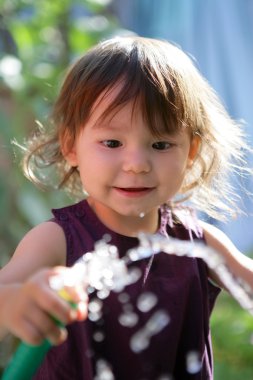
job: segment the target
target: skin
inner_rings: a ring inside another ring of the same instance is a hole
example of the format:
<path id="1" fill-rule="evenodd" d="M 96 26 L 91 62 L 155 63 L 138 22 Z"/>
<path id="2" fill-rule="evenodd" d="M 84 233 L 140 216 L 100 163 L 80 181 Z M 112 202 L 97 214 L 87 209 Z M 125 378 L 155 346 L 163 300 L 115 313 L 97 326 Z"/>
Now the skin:
<path id="1" fill-rule="evenodd" d="M 152 233 L 156 232 L 158 227 L 158 207 L 179 192 L 186 172 L 194 165 L 194 159 L 198 151 L 199 139 L 191 137 L 187 129 L 173 135 L 165 133 L 158 138 L 151 134 L 137 105 L 132 114 L 133 104 L 130 102 L 108 118 L 102 119 L 101 116 L 117 93 L 117 86 L 95 105 L 92 115 L 71 146 L 67 140 L 62 141 L 62 150 L 68 162 L 73 166 L 78 166 L 83 185 L 89 195 L 88 202 L 101 221 L 112 230 L 127 236 L 136 236 L 141 231 Z M 73 312 L 69 305 L 49 288 L 48 278 L 56 273 L 71 270 L 64 267 L 66 260 L 66 243 L 63 231 L 58 225 L 52 222 L 47 222 L 39 225 L 30 231 L 19 244 L 11 260 L 0 272 L 0 332 L 5 333 L 9 331 L 29 343 L 38 344 L 47 336 L 55 345 L 66 339 L 66 331 L 60 329 L 52 322 L 51 314 L 66 323 L 76 320 L 84 320 L 87 316 L 87 296 L 84 288 L 71 287 L 71 298 L 78 303 L 77 312 Z M 207 224 L 202 223 L 207 244 L 219 251 L 226 260 L 232 272 L 248 281 L 253 288 L 252 274 L 253 270 L 252 261 L 239 252 L 227 237 L 217 229 Z M 220 283 L 214 274 L 210 272 L 210 277 Z M 144 212 L 144 217 L 139 216 Z"/>
<path id="2" fill-rule="evenodd" d="M 118 92 L 120 88 L 116 87 L 95 104 L 91 117 L 81 131 L 74 145 L 67 150 L 66 158 L 71 166 L 78 166 L 81 179 L 85 189 L 89 195 L 88 202 L 99 218 L 106 226 L 119 233 L 130 236 L 137 236 L 139 231 L 153 233 L 157 231 L 158 225 L 158 207 L 173 197 L 180 189 L 186 172 L 191 166 L 198 149 L 199 141 L 197 137 L 191 140 L 189 131 L 185 129 L 176 134 L 162 134 L 159 138 L 152 135 L 143 119 L 141 111 L 138 106 L 133 110 L 133 102 L 128 103 L 111 116 L 101 120 L 101 116 Z M 142 212 L 146 213 L 144 217 L 140 218 Z"/>
<path id="3" fill-rule="evenodd" d="M 73 310 L 66 301 L 59 297 L 56 292 L 51 290 L 49 286 L 49 278 L 59 273 L 64 273 L 71 269 L 63 267 L 66 262 L 66 244 L 64 234 L 61 228 L 56 224 L 52 222 L 46 222 L 37 226 L 26 234 L 19 244 L 10 261 L 0 272 L 0 337 L 2 337 L 9 331 L 29 344 L 40 344 L 44 338 L 48 338 L 53 344 L 58 344 L 66 339 L 67 333 L 65 329 L 57 327 L 50 316 L 54 316 L 65 324 L 78 320 L 84 320 L 87 316 L 87 304 L 88 298 L 84 288 L 76 287 L 67 290 L 71 295 L 72 300 L 77 304 L 77 309 Z"/>

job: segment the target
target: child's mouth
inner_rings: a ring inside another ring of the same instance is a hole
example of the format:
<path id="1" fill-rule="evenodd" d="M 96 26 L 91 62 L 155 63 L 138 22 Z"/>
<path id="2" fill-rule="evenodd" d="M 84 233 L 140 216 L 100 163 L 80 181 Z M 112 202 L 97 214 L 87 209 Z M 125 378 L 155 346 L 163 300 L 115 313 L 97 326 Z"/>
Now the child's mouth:
<path id="1" fill-rule="evenodd" d="M 153 188 L 147 187 L 126 187 L 128 188 L 115 187 L 116 191 L 117 191 L 122 194 L 128 196 L 140 196 L 145 195 L 149 193 L 153 190 Z"/>

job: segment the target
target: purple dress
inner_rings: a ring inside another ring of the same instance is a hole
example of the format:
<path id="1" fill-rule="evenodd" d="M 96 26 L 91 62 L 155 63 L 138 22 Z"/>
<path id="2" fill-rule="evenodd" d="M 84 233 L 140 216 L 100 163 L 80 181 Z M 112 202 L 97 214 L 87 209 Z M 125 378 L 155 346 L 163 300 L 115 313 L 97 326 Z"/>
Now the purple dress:
<path id="1" fill-rule="evenodd" d="M 66 342 L 50 350 L 34 379 L 55 380 L 157 380 L 161 379 L 174 380 L 201 379 L 208 380 L 213 378 L 212 350 L 210 337 L 209 318 L 219 290 L 208 281 L 206 264 L 200 259 L 176 256 L 160 253 L 153 257 L 152 263 L 147 259 L 134 263 L 142 272 L 142 276 L 134 283 L 126 287 L 122 293 L 111 292 L 109 296 L 103 300 L 102 317 L 94 321 L 77 322 L 68 326 L 69 335 Z M 128 249 L 138 246 L 138 239 L 120 235 L 110 230 L 100 222 L 85 200 L 77 204 L 60 209 L 53 210 L 54 220 L 64 229 L 67 245 L 67 266 L 72 266 L 81 255 L 94 249 L 94 243 L 108 233 L 111 237 L 111 244 L 117 245 L 121 258 Z M 203 240 L 202 234 L 193 218 L 188 218 L 188 225 L 183 224 L 178 220 L 172 224 L 172 219 L 165 227 L 169 236 L 184 240 L 195 239 Z M 156 301 L 149 311 L 139 311 L 138 304 L 141 295 L 150 293 Z M 148 342 L 142 342 L 143 336 L 140 332 L 145 330 L 149 326 Z M 152 322 L 158 315 L 162 324 L 167 319 L 160 329 Z M 92 293 L 90 299 L 96 298 L 96 294 Z M 128 315 L 133 318 L 127 322 Z"/>

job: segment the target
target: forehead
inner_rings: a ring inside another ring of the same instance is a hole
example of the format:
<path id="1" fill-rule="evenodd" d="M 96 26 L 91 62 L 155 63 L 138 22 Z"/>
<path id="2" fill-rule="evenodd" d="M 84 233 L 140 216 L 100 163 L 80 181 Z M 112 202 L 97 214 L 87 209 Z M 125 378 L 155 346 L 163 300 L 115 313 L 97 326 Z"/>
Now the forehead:
<path id="1" fill-rule="evenodd" d="M 123 86 L 123 82 L 117 82 L 116 84 L 111 87 L 107 87 L 106 89 L 102 91 L 94 103 L 91 110 L 91 114 L 99 113 L 98 112 L 98 110 L 102 113 L 106 111 L 112 104 L 114 104 L 116 99 L 120 92 Z"/>
<path id="2" fill-rule="evenodd" d="M 89 120 L 95 127 L 99 127 L 101 120 L 111 121 L 115 118 L 122 116 L 117 114 L 124 112 L 132 118 L 133 118 L 136 111 L 141 111 L 141 107 L 139 103 L 137 98 L 131 98 L 127 101 L 121 102 L 117 99 L 122 90 L 124 85 L 122 81 L 118 81 L 114 86 L 107 88 L 103 91 L 101 93 L 95 102 L 91 109 Z"/>

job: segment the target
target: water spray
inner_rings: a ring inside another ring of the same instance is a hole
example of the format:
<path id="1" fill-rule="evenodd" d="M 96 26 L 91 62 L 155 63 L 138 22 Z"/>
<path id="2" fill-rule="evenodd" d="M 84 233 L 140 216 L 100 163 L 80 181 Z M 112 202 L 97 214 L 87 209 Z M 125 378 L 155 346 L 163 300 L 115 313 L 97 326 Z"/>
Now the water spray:
<path id="1" fill-rule="evenodd" d="M 236 279 L 229 271 L 224 260 L 218 252 L 202 243 L 198 242 L 181 241 L 177 239 L 165 237 L 160 234 L 151 235 L 143 233 L 139 235 L 139 245 L 135 248 L 129 250 L 123 258 L 119 257 L 117 247 L 109 244 L 107 238 L 96 243 L 94 250 L 83 255 L 66 274 L 55 275 L 50 278 L 50 287 L 56 291 L 61 297 L 71 303 L 71 307 L 75 307 L 65 290 L 68 287 L 76 285 L 85 286 L 88 282 L 90 291 L 97 291 L 97 295 L 101 300 L 107 297 L 111 291 L 122 292 L 126 286 L 137 281 L 141 274 L 137 268 L 128 268 L 129 264 L 139 260 L 145 259 L 162 252 L 179 256 L 184 256 L 203 259 L 211 270 L 212 269 L 221 280 L 224 285 L 241 306 L 253 315 L 253 303 L 252 290 L 248 284 L 244 283 L 242 279 Z M 47 352 L 51 347 L 51 343 L 46 339 L 41 345 L 37 346 L 30 345 L 24 342 L 21 342 L 6 368 L 2 376 L 1 380 L 30 380 L 35 373 L 42 362 Z M 145 325 L 142 330 L 138 332 L 138 336 L 133 336 L 131 343 L 134 352 L 138 352 L 145 348 L 145 344 L 149 344 L 149 340 L 151 336 L 157 333 L 157 329 L 149 330 Z M 95 320 L 100 317 L 101 309 L 98 303 L 89 303 L 90 320 Z M 162 325 L 164 328 L 169 321 L 169 316 L 158 314 L 159 320 L 163 322 Z M 122 317 L 121 323 L 134 323 L 128 314 Z M 144 338 L 144 346 L 139 346 L 139 334 Z M 143 299 L 142 305 L 146 305 Z M 124 294 L 122 293 L 122 303 Z"/>

